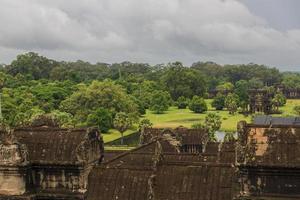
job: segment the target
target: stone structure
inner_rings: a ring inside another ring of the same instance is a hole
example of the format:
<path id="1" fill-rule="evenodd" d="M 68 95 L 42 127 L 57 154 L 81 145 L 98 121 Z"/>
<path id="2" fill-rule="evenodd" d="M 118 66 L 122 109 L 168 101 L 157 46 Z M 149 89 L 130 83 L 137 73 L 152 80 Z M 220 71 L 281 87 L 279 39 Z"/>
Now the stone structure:
<path id="1" fill-rule="evenodd" d="M 259 113 L 270 114 L 272 111 L 272 100 L 274 96 L 274 93 L 268 91 L 263 89 L 259 89 L 255 90 L 250 90 L 248 91 L 249 95 L 249 109 L 250 113 Z"/>
<path id="2" fill-rule="evenodd" d="M 173 200 L 194 199 L 200 200 L 204 199 L 219 200 L 228 200 L 233 198 L 237 192 L 234 187 L 237 180 L 234 164 L 235 160 L 235 143 L 215 143 L 207 144 L 206 150 L 202 153 L 190 153 L 178 152 L 178 146 L 174 143 L 176 140 L 168 135 L 164 135 L 155 139 L 149 143 L 129 152 L 127 152 L 93 169 L 89 177 L 87 200 L 111 200 L 115 199 L 130 200 Z"/>
<path id="3" fill-rule="evenodd" d="M 163 137 L 167 138 L 168 137 L 172 137 L 176 139 L 178 148 L 178 151 L 188 153 L 201 153 L 204 151 L 206 143 L 207 143 L 209 138 L 208 135 L 207 130 L 203 129 L 188 129 L 184 127 L 179 127 L 175 129 L 168 129 L 150 128 L 146 128 L 141 134 L 141 144 L 146 144 L 158 138 Z"/>
<path id="4" fill-rule="evenodd" d="M 103 142 L 97 129 L 64 129 L 51 126 L 55 124 L 36 123 L 34 127 L 21 128 L 10 131 L 1 131 L 0 150 L 0 199 L 24 199 L 28 200 L 47 199 L 57 199 L 61 200 L 68 199 L 83 199 L 85 191 L 87 190 L 87 177 L 91 169 L 101 161 L 103 153 Z"/>
<path id="5" fill-rule="evenodd" d="M 285 200 L 300 199 L 300 123 L 298 118 L 283 118 L 264 116 L 255 119 L 253 125 L 242 121 L 238 125 L 238 141 L 224 142 L 209 142 L 207 130 L 201 129 L 187 129 L 182 127 L 175 129 L 145 129 L 142 135 L 141 140 L 144 144 L 136 149 L 122 153 L 97 165 L 102 160 L 103 144 L 96 129 L 60 129 L 50 124 L 38 123 L 36 127 L 17 129 L 12 132 L 1 132 L 0 155 L 0 199 L 22 199 L 31 200 L 46 199 L 51 200 L 60 199 L 113 200 L 117 199 L 126 200 L 181 200 L 185 199 L 206 200 Z"/>
<path id="6" fill-rule="evenodd" d="M 300 99 L 300 88 L 287 88 L 281 85 L 279 85 L 278 87 L 277 85 L 277 90 L 281 92 L 282 92 L 283 95 L 288 99 Z"/>
<path id="7" fill-rule="evenodd" d="M 238 129 L 239 137 L 239 147 L 237 150 L 237 167 L 239 170 L 241 181 L 241 199 L 266 199 L 271 200 L 300 199 L 300 125 L 290 124 L 246 124 L 245 122 L 241 122 Z"/>
<path id="8" fill-rule="evenodd" d="M 198 137 L 197 142 L 201 150 L 195 151 L 187 151 L 183 148 L 184 140 L 179 136 L 190 137 L 183 133 L 194 132 L 186 129 L 174 130 L 146 129 L 144 139 L 147 143 L 136 149 L 125 153 L 93 169 L 89 177 L 88 190 L 86 196 L 87 200 L 108 200 L 112 199 L 133 200 L 145 199 L 154 200 L 181 200 L 185 199 L 206 200 L 285 200 L 300 199 L 300 125 L 293 123 L 280 123 L 286 120 L 277 118 L 272 120 L 265 120 L 266 124 L 256 119 L 257 124 L 248 124 L 242 121 L 238 125 L 238 140 L 228 143 L 207 142 L 204 137 Z M 205 135 L 204 131 L 200 131 L 199 135 Z"/>

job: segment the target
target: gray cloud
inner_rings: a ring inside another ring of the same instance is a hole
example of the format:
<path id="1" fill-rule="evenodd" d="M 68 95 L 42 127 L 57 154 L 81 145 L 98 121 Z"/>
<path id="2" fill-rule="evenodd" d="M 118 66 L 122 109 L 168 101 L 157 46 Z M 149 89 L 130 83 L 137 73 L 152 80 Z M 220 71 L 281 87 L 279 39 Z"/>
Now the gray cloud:
<path id="1" fill-rule="evenodd" d="M 0 10 L 0 60 L 8 63 L 18 53 L 25 51 L 36 51 L 53 58 L 68 60 L 81 59 L 93 62 L 99 61 L 106 62 L 117 62 L 127 60 L 139 62 L 159 63 L 180 60 L 188 64 L 200 60 L 211 60 L 221 63 L 246 63 L 253 62 L 281 67 L 281 69 L 292 70 L 300 66 L 300 60 L 298 56 L 300 52 L 300 30 L 279 30 L 272 28 L 268 21 L 253 14 L 241 1 L 235 0 L 135 0 L 74 0 L 70 1 L 64 0 L 2 0 Z"/>

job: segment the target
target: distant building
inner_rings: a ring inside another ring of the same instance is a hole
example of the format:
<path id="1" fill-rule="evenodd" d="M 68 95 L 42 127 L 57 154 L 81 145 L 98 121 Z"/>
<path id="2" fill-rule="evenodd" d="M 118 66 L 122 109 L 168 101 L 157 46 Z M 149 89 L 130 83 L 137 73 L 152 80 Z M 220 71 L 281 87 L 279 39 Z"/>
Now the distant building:
<path id="1" fill-rule="evenodd" d="M 300 125 L 300 117 L 275 117 L 268 115 L 259 115 L 254 118 L 253 123 L 255 125 L 272 126 L 276 125 L 277 126 L 295 126 Z"/>
<path id="2" fill-rule="evenodd" d="M 250 113 L 258 113 L 271 114 L 272 112 L 272 100 L 274 96 L 274 93 L 267 91 L 269 90 L 260 89 L 256 89 L 254 90 L 250 90 L 248 91 L 249 97 L 249 109 Z"/>

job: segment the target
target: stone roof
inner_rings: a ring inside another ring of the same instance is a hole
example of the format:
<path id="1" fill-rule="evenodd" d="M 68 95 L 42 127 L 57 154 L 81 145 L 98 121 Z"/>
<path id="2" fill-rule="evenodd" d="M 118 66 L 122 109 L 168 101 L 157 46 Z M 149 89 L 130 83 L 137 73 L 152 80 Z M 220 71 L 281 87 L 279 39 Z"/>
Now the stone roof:
<path id="1" fill-rule="evenodd" d="M 170 129 L 150 128 L 146 128 L 142 134 L 143 134 L 143 143 L 147 143 L 151 141 L 151 140 L 164 135 L 169 134 L 179 139 L 182 144 L 182 145 L 186 145 L 201 144 L 204 142 L 207 142 L 208 136 L 207 130 L 203 129 L 188 129 L 183 127 L 179 127 L 175 129 Z"/>
<path id="2" fill-rule="evenodd" d="M 219 144 L 208 144 L 209 148 L 206 149 L 210 151 L 200 154 L 195 154 L 178 152 L 176 146 L 169 145 L 167 149 L 164 143 L 169 143 L 168 139 L 159 138 L 151 142 L 138 148 L 122 154 L 98 167 L 92 170 L 89 177 L 87 196 L 87 200 L 113 199 L 132 200 L 148 199 L 167 200 L 195 199 L 200 200 L 205 199 L 220 200 L 231 199 L 235 193 L 233 185 L 236 179 L 234 166 L 235 154 L 235 143 Z"/>
<path id="3" fill-rule="evenodd" d="M 240 163 L 245 165 L 254 166 L 279 167 L 300 167 L 300 126 L 296 125 L 295 126 L 279 124 L 280 125 L 267 125 L 245 124 L 241 133 L 240 131 L 240 145 L 241 151 L 239 151 L 241 160 L 239 160 Z"/>
<path id="4" fill-rule="evenodd" d="M 254 118 L 253 123 L 255 125 L 270 125 L 268 126 L 275 125 L 283 125 L 283 126 L 287 125 L 291 126 L 300 125 L 300 117 L 275 117 L 267 115 L 259 115 Z"/>
<path id="5" fill-rule="evenodd" d="M 98 130 L 94 129 L 66 129 L 55 127 L 46 127 L 34 127 L 20 128 L 16 129 L 10 134 L 13 140 L 13 143 L 20 144 L 25 148 L 25 152 L 27 161 L 33 164 L 60 164 L 58 165 L 67 164 L 77 164 L 87 162 L 94 160 L 101 159 L 98 157 L 96 158 L 92 156 L 98 156 L 103 153 L 103 149 L 102 143 L 98 141 L 101 140 Z M 98 144 L 93 147 L 97 147 L 96 151 L 102 151 L 99 153 L 89 153 L 93 145 L 94 144 Z"/>

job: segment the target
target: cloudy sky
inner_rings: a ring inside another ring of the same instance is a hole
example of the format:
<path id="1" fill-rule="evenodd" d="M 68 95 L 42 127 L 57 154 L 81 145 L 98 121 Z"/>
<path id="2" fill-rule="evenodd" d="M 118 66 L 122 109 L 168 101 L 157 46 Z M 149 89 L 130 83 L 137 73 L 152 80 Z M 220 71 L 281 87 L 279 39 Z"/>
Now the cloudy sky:
<path id="1" fill-rule="evenodd" d="M 34 51 L 51 58 L 59 60 L 75 60 L 80 59 L 89 61 L 94 63 L 98 61 L 110 63 L 128 60 L 134 62 L 164 63 L 179 60 L 188 65 L 196 61 L 213 61 L 223 64 L 232 63 L 248 63 L 253 62 L 277 67 L 283 70 L 300 70 L 300 1 L 296 0 L 1 0 L 0 13 L 0 63 L 9 63 L 17 54 L 28 51 Z"/>

